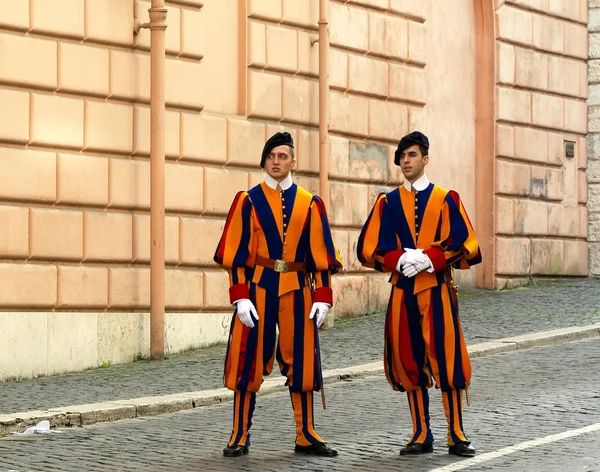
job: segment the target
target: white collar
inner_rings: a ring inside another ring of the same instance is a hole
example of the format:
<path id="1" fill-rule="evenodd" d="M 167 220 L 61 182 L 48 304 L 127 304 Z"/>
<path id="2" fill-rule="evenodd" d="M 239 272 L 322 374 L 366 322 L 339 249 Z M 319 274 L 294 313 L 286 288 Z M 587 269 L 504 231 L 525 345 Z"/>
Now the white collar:
<path id="1" fill-rule="evenodd" d="M 286 178 L 280 182 L 279 182 L 266 173 L 265 176 L 265 182 L 271 189 L 276 189 L 278 183 L 282 189 L 285 190 L 289 189 L 293 185 L 292 174 L 293 173 L 289 172 Z"/>
<path id="2" fill-rule="evenodd" d="M 423 175 L 412 184 L 406 179 L 405 179 L 403 184 L 406 189 L 410 192 L 413 186 L 417 191 L 422 191 L 424 190 L 429 186 L 430 182 L 428 178 L 424 173 Z"/>

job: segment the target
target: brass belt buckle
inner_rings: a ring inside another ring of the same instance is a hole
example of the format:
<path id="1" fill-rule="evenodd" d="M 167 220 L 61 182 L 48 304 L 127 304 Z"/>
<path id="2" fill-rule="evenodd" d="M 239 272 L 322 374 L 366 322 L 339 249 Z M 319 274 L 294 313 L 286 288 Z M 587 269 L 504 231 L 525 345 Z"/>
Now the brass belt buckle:
<path id="1" fill-rule="evenodd" d="M 284 260 L 277 259 L 275 262 L 274 267 L 274 271 L 279 272 L 288 272 L 289 270 L 289 262 Z"/>

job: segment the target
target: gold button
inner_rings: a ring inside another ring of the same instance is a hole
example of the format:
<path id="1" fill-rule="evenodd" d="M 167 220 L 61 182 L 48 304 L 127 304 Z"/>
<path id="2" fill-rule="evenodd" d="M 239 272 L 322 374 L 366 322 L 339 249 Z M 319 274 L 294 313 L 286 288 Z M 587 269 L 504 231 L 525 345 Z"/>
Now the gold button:
<path id="1" fill-rule="evenodd" d="M 418 214 L 415 214 L 415 219 L 417 219 L 419 217 Z"/>
<path id="2" fill-rule="evenodd" d="M 415 226 L 418 227 L 419 225 L 419 223 L 415 223 Z"/>
<path id="3" fill-rule="evenodd" d="M 282 197 L 282 201 L 285 201 L 284 197 Z"/>
<path id="4" fill-rule="evenodd" d="M 284 206 L 286 205 L 282 206 L 283 209 L 287 208 Z"/>
<path id="5" fill-rule="evenodd" d="M 415 206 L 415 210 L 418 210 L 418 206 Z"/>
<path id="6" fill-rule="evenodd" d="M 415 202 L 418 202 L 418 198 L 415 198 Z"/>
<path id="7" fill-rule="evenodd" d="M 287 223 L 284 223 L 283 226 L 286 227 L 287 225 Z"/>
<path id="8" fill-rule="evenodd" d="M 285 214 L 284 213 L 283 218 L 287 218 L 287 215 Z"/>

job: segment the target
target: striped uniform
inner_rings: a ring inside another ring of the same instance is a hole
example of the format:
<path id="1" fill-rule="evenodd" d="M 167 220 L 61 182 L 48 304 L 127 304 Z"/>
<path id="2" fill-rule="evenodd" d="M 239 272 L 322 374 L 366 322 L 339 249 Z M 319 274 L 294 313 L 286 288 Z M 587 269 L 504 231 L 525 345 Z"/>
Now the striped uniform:
<path id="1" fill-rule="evenodd" d="M 424 190 L 414 193 L 402 186 L 386 194 L 380 194 L 362 230 L 357 247 L 357 255 L 362 265 L 384 272 L 392 272 L 390 279 L 392 286 L 385 323 L 384 362 L 386 377 L 393 389 L 407 392 L 413 423 L 413 435 L 408 443 L 431 444 L 433 439 L 429 424 L 429 402 L 427 389 L 433 385 L 432 376 L 440 389 L 449 426 L 448 444 L 453 445 L 459 442 L 469 443 L 462 426 L 461 390 L 469 386 L 471 375 L 471 366 L 459 319 L 457 302 L 451 280 L 452 268 L 464 269 L 481 262 L 481 253 L 473 228 L 457 193 L 430 183 Z M 432 262 L 433 272 L 423 271 L 411 278 L 404 277 L 396 269 L 397 262 L 404 252 L 403 248 L 423 249 Z"/>
<path id="2" fill-rule="evenodd" d="M 320 198 L 311 194 L 295 184 L 280 192 L 263 183 L 246 192 L 239 192 L 233 201 L 214 259 L 217 264 L 228 271 L 230 276 L 230 299 L 232 303 L 245 297 L 254 302 L 259 318 L 253 328 L 245 327 L 234 312 L 225 360 L 224 385 L 234 391 L 234 424 L 229 446 L 250 445 L 249 432 L 256 396 L 265 376 L 272 372 L 276 345 L 276 356 L 282 374 L 286 376 L 296 420 L 297 444 L 303 446 L 324 442 L 313 429 L 313 391 L 320 391 L 322 379 L 318 331 L 315 318 L 311 320 L 309 316 L 313 302 L 333 303 L 331 276 L 341 268 L 341 259 L 332 237 L 324 204 Z M 279 272 L 256 263 L 257 257 L 305 264 L 305 271 Z M 311 292 L 307 272 L 314 279 L 316 290 Z M 276 326 L 279 326 L 279 339 L 276 344 Z"/>

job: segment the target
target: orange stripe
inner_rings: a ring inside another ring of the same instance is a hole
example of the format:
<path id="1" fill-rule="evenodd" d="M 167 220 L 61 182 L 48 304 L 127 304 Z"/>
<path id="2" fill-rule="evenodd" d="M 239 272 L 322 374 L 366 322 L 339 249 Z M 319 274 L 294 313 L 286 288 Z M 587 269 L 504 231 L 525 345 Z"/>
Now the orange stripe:
<path id="1" fill-rule="evenodd" d="M 447 191 L 437 185 L 434 186 L 426 206 L 419 234 L 419 239 L 417 247 L 425 249 L 429 249 L 434 241 L 441 212 L 447 192 Z M 408 222 L 414 222 L 414 208 L 413 210 L 413 219 Z M 410 192 L 404 191 L 411 195 L 413 194 Z"/>
<path id="2" fill-rule="evenodd" d="M 303 291 L 304 305 L 304 323 L 305 327 L 304 332 L 304 345 L 303 368 L 303 382 L 302 391 L 312 391 L 314 387 L 315 375 L 315 348 L 315 325 L 314 320 L 309 319 L 309 315 L 312 307 L 311 293 L 309 288 L 305 287 Z"/>
<path id="3" fill-rule="evenodd" d="M 415 212 L 414 208 L 415 204 L 414 195 L 413 193 L 409 191 L 402 185 L 400 188 L 400 196 L 402 207 L 414 242 L 416 239 L 414 221 L 415 223 Z"/>
<path id="4" fill-rule="evenodd" d="M 247 390 L 255 392 L 259 390 L 263 380 L 263 348 L 264 342 L 265 320 L 266 291 L 263 288 L 256 286 L 255 305 L 259 319 L 254 321 L 257 329 L 258 329 L 257 350 L 255 364 L 255 372 L 251 375 Z"/>
<path id="5" fill-rule="evenodd" d="M 239 414 L 240 406 L 239 408 L 240 397 L 241 392 L 240 392 L 236 395 L 234 395 L 235 400 L 234 401 L 234 408 L 233 425 L 231 438 L 229 443 L 227 444 L 231 445 L 231 441 L 237 437 L 239 430 L 238 426 L 239 424 Z"/>
<path id="6" fill-rule="evenodd" d="M 405 390 L 409 391 L 414 390 L 415 387 L 410 380 L 404 369 L 400 353 L 399 331 L 401 316 L 400 312 L 404 294 L 403 290 L 394 286 L 392 294 L 391 311 L 389 336 L 391 337 L 390 342 L 392 346 L 392 371 L 395 379 L 401 383 Z"/>
<path id="7" fill-rule="evenodd" d="M 446 368 L 449 386 L 453 389 L 455 388 L 454 379 L 455 357 L 455 347 L 456 335 L 453 320 L 450 298 L 445 285 L 442 285 L 440 289 L 442 298 L 443 315 L 444 323 L 444 350 L 446 362 Z"/>
<path id="8" fill-rule="evenodd" d="M 452 390 L 451 393 L 453 395 L 455 408 L 454 409 L 454 416 L 453 420 L 454 428 L 454 432 L 461 440 L 466 442 L 467 440 L 462 429 L 460 425 L 460 415 L 462 412 L 462 397 L 459 390 Z"/>
<path id="9" fill-rule="evenodd" d="M 418 420 L 421 426 L 421 433 L 417 439 L 416 442 L 420 443 L 424 443 L 427 436 L 428 431 L 427 426 L 425 419 L 425 409 L 423 398 L 423 393 L 421 387 L 415 391 L 417 397 L 417 401 L 419 409 L 420 414 Z"/>
<path id="10" fill-rule="evenodd" d="M 225 386 L 232 390 L 236 390 L 237 386 L 237 374 L 239 365 L 241 346 L 241 340 L 243 333 L 244 326 L 236 315 L 234 319 L 234 327 L 229 343 L 229 355 L 227 368 L 225 374 Z"/>
<path id="11" fill-rule="evenodd" d="M 439 379 L 439 365 L 433 347 L 433 333 L 431 328 L 432 308 L 431 302 L 432 292 L 430 291 L 418 293 L 417 297 L 420 311 L 423 316 L 421 320 L 421 328 L 426 348 L 426 354 L 430 364 L 432 373 L 437 382 Z"/>
<path id="12" fill-rule="evenodd" d="M 232 267 L 234 258 L 238 250 L 243 232 L 243 225 L 244 223 L 242 214 L 242 210 L 246 201 L 246 198 L 241 198 L 239 203 L 236 207 L 235 211 L 228 222 L 228 229 L 225 242 L 226 242 L 223 252 L 223 266 L 228 268 Z"/>
<path id="13" fill-rule="evenodd" d="M 289 301 L 293 299 L 293 293 L 291 292 L 284 295 L 279 298 L 280 301 L 278 317 L 279 327 L 279 345 L 282 357 L 285 362 L 289 367 L 287 377 L 291 384 L 294 369 L 293 362 L 294 332 L 293 302 Z"/>

